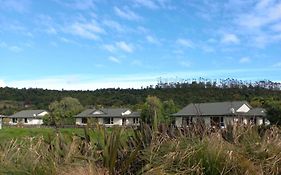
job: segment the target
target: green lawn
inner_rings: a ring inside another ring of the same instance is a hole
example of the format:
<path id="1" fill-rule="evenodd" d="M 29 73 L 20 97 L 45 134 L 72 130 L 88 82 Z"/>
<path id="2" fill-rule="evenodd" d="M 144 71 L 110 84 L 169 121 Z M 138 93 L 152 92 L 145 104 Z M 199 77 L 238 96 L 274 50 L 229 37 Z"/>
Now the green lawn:
<path id="1" fill-rule="evenodd" d="M 27 137 L 36 137 L 41 136 L 45 137 L 45 138 L 50 136 L 51 138 L 56 133 L 56 129 L 52 128 L 21 128 L 13 127 L 9 128 L 4 126 L 0 131 L 0 143 L 11 140 L 12 139 L 21 139 Z M 85 136 L 84 129 L 82 128 L 59 128 L 60 133 L 66 137 L 71 139 L 71 136 L 76 135 L 83 137 Z M 91 139 L 95 139 L 100 136 L 98 136 L 98 132 L 94 131 L 96 130 L 91 129 L 89 132 Z M 133 134 L 133 133 L 131 129 L 127 129 L 124 133 L 123 138 L 127 138 L 129 136 Z M 113 128 L 106 128 L 106 131 L 111 132 Z"/>
<path id="2" fill-rule="evenodd" d="M 5 127 L 0 130 L 0 143 L 7 140 L 24 138 L 25 137 L 29 137 L 42 136 L 46 137 L 54 135 L 56 130 L 53 128 L 15 128 L 17 127 L 9 128 L 5 128 Z M 83 136 L 84 134 L 84 130 L 81 128 L 60 128 L 59 130 L 63 135 L 68 136 L 75 134 Z"/>

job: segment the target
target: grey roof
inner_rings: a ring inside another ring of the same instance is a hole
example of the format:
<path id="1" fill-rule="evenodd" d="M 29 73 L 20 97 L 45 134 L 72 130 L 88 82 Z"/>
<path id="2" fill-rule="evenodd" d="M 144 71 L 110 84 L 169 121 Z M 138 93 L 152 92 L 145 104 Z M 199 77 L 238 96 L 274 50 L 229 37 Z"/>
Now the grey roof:
<path id="1" fill-rule="evenodd" d="M 219 115 L 232 115 L 244 104 L 245 104 L 250 108 L 252 108 L 248 103 L 247 101 L 226 101 L 228 102 L 224 102 L 204 103 L 192 103 L 188 105 L 178 112 L 172 115 L 175 116 L 200 116 Z"/>
<path id="2" fill-rule="evenodd" d="M 246 113 L 242 115 L 251 116 L 264 116 L 262 117 L 266 116 L 266 110 L 263 108 L 254 108 L 252 109 Z"/>
<path id="3" fill-rule="evenodd" d="M 38 114 L 39 114 L 46 111 L 47 110 L 25 110 L 18 112 L 13 115 L 7 117 L 12 118 L 42 118 L 42 116 L 38 116 Z"/>
<path id="4" fill-rule="evenodd" d="M 131 109 L 125 108 L 103 108 L 101 109 L 87 109 L 75 116 L 76 118 L 83 117 L 92 117 L 96 118 L 101 117 L 132 117 L 136 117 L 140 116 L 140 114 L 136 112 L 132 112 L 131 114 L 127 115 L 123 115 L 121 114 Z M 98 111 L 102 112 L 100 113 L 102 114 L 95 114 L 93 113 Z"/>

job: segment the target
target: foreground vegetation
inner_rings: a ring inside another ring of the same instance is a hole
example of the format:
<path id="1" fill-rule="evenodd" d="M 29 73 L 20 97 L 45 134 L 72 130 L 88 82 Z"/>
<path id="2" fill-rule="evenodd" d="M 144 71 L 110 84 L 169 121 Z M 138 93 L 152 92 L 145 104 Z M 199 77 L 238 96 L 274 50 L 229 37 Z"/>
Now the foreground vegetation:
<path id="1" fill-rule="evenodd" d="M 66 137 L 62 132 L 55 132 L 54 137 L 45 137 L 38 135 L 34 137 L 29 137 L 20 140 L 14 139 L 0 143 L 0 174 L 211 174 L 281 174 L 281 129 L 275 126 L 268 128 L 253 126 L 243 126 L 233 127 L 229 126 L 227 130 L 223 130 L 212 131 L 200 126 L 178 129 L 164 125 L 160 125 L 154 129 L 144 124 L 139 130 L 129 131 L 134 133 L 128 135 L 128 129 L 122 128 L 114 128 L 109 132 L 104 128 L 99 126 L 84 129 L 83 135 L 75 134 Z"/>

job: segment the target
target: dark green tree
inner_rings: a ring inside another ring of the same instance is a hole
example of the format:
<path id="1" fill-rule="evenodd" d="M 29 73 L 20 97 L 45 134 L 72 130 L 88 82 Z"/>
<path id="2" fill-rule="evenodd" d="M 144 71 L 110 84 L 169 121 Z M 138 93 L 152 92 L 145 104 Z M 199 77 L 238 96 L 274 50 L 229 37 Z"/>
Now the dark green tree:
<path id="1" fill-rule="evenodd" d="M 83 106 L 81 104 L 78 99 L 70 97 L 66 97 L 59 101 L 55 101 L 49 105 L 50 114 L 49 123 L 59 126 L 67 124 L 74 124 L 75 118 L 74 120 L 74 116 L 83 110 Z"/>

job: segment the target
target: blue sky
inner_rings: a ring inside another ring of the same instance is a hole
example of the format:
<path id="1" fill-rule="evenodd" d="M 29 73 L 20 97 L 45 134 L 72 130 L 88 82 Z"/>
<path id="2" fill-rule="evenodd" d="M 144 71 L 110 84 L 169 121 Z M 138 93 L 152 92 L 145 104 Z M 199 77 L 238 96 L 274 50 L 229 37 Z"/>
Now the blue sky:
<path id="1" fill-rule="evenodd" d="M 222 0 L 218 1 L 204 0 L 117 0 L 46 0 L 42 1 L 28 0 L 0 0 L 0 86 L 8 86 L 21 88 L 35 87 L 53 89 L 90 89 L 114 87 L 128 88 L 132 87 L 137 88 L 151 84 L 156 84 L 160 77 L 165 80 L 178 80 L 201 77 L 213 79 L 226 78 L 235 78 L 245 80 L 255 80 L 268 79 L 280 82 L 281 66 L 281 0 Z"/>

